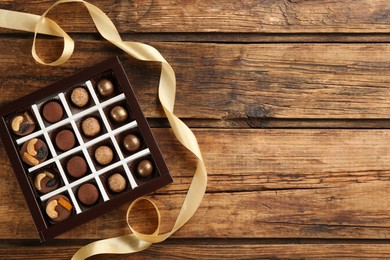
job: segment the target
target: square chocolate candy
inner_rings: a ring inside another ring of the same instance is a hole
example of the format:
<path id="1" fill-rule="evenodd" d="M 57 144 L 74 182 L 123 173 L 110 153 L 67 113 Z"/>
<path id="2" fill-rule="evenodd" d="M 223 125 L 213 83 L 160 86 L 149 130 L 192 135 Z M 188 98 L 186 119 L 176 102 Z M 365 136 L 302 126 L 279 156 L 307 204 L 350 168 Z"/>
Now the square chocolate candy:
<path id="1" fill-rule="evenodd" d="M 42 241 L 52 238 L 78 225 L 118 207 L 123 204 L 171 183 L 172 179 L 152 133 L 144 116 L 121 64 L 117 57 L 87 69 L 13 102 L 5 105 L 0 109 L 1 122 L 0 127 L 1 137 L 34 220 L 36 228 Z"/>

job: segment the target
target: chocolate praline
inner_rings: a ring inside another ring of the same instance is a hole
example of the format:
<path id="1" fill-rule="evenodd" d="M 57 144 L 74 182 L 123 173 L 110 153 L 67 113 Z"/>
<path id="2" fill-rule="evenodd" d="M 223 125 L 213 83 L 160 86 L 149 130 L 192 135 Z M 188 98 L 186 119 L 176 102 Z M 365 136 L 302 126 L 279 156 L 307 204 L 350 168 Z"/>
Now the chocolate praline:
<path id="1" fill-rule="evenodd" d="M 67 219 L 71 216 L 72 212 L 73 206 L 70 201 L 66 196 L 62 195 L 56 195 L 48 200 L 46 204 L 46 213 L 51 220 L 55 222 L 61 222 Z"/>
<path id="2" fill-rule="evenodd" d="M 136 135 L 132 134 L 129 134 L 125 136 L 123 140 L 123 146 L 125 149 L 126 150 L 130 152 L 134 152 L 141 148 L 141 142 L 140 140 Z"/>
<path id="3" fill-rule="evenodd" d="M 59 184 L 59 180 L 57 175 L 51 172 L 47 171 L 42 171 L 35 176 L 34 181 L 34 186 L 39 192 L 44 194 L 53 191 L 58 188 Z"/>
<path id="4" fill-rule="evenodd" d="M 82 130 L 85 135 L 89 137 L 91 137 L 95 136 L 100 133 L 101 129 L 100 122 L 94 117 L 87 117 L 82 123 Z"/>
<path id="5" fill-rule="evenodd" d="M 62 130 L 56 134 L 55 141 L 56 146 L 60 149 L 60 150 L 65 151 L 69 150 L 75 146 L 75 136 L 72 131 L 65 129 L 66 130 Z"/>
<path id="6" fill-rule="evenodd" d="M 34 120 L 28 112 L 24 112 L 26 113 L 15 115 L 10 121 L 12 132 L 19 136 L 24 136 L 29 134 L 33 132 L 35 128 L 36 124 Z"/>
<path id="7" fill-rule="evenodd" d="M 83 107 L 88 104 L 89 100 L 89 95 L 86 89 L 82 87 L 76 87 L 78 88 L 74 88 L 71 93 L 71 99 L 72 103 L 78 107 Z"/>
<path id="8" fill-rule="evenodd" d="M 94 185 L 90 183 L 86 183 L 82 185 L 81 185 L 78 190 L 77 192 L 77 196 L 80 201 L 85 205 L 89 206 L 95 204 L 99 198 L 99 193 L 95 185 Z"/>
<path id="9" fill-rule="evenodd" d="M 84 158 L 76 155 L 77 156 L 74 156 L 68 161 L 66 165 L 66 169 L 68 174 L 75 178 L 79 178 L 85 175 L 86 174 L 88 169 L 87 164 Z"/>
<path id="10" fill-rule="evenodd" d="M 151 176 L 153 172 L 153 165 L 150 160 L 144 159 L 138 163 L 137 170 L 137 174 L 142 177 L 145 178 Z"/>
<path id="11" fill-rule="evenodd" d="M 31 166 L 34 166 L 45 161 L 48 155 L 48 149 L 46 143 L 42 141 L 43 140 L 37 138 L 33 138 L 28 141 L 25 142 L 19 152 L 21 157 L 24 162 Z"/>
<path id="12" fill-rule="evenodd" d="M 121 123 L 125 122 L 128 117 L 128 113 L 126 109 L 124 107 L 120 106 L 115 106 L 115 107 L 111 109 L 110 114 L 111 117 L 114 122 Z"/>
<path id="13" fill-rule="evenodd" d="M 102 165 L 106 165 L 110 163 L 113 159 L 113 152 L 111 148 L 107 146 L 103 145 L 103 146 L 98 147 L 95 151 L 94 155 L 97 162 Z"/>
<path id="14" fill-rule="evenodd" d="M 125 178 L 120 174 L 119 173 L 115 173 L 109 177 L 108 180 L 108 186 L 110 190 L 116 193 L 119 193 L 125 190 L 126 186 L 127 186 Z"/>
<path id="15" fill-rule="evenodd" d="M 51 101 L 47 103 L 46 103 L 43 108 L 42 111 L 43 118 L 47 121 L 51 123 L 55 123 L 61 120 L 64 112 L 62 106 L 56 101 Z"/>
<path id="16" fill-rule="evenodd" d="M 98 82 L 98 91 L 101 96 L 106 97 L 111 96 L 114 91 L 114 87 L 111 81 L 106 79 L 103 79 Z"/>

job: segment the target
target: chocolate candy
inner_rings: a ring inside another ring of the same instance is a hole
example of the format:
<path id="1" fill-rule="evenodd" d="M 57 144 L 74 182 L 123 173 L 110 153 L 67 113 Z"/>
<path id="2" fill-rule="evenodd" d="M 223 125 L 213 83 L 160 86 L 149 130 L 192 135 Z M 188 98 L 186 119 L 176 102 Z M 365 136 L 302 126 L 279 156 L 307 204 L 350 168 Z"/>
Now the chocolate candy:
<path id="1" fill-rule="evenodd" d="M 50 123 L 55 123 L 61 120 L 63 116 L 64 112 L 62 106 L 56 101 L 50 101 L 43 106 L 42 113 L 44 119 Z"/>
<path id="2" fill-rule="evenodd" d="M 68 174 L 75 178 L 79 178 L 83 176 L 87 173 L 88 169 L 87 164 L 84 158 L 80 156 L 74 156 L 67 162 L 66 167 L 66 169 Z"/>
<path id="3" fill-rule="evenodd" d="M 136 152 L 139 148 L 140 150 L 141 145 L 141 141 L 140 140 L 136 135 L 132 134 L 129 134 L 125 136 L 123 140 L 123 146 L 125 149 L 126 150 L 130 152 Z"/>
<path id="4" fill-rule="evenodd" d="M 42 140 L 37 138 L 34 138 L 30 140 L 25 142 L 22 147 L 19 153 L 23 161 L 27 164 L 31 166 L 35 166 L 44 161 L 45 161 L 48 155 L 48 149 L 46 145 Z"/>
<path id="5" fill-rule="evenodd" d="M 95 185 L 94 185 L 90 183 L 86 183 L 82 185 L 81 185 L 78 190 L 77 192 L 77 196 L 80 201 L 85 205 L 90 206 L 94 204 L 98 201 L 99 197 L 99 193 Z"/>
<path id="6" fill-rule="evenodd" d="M 125 190 L 126 186 L 126 181 L 124 177 L 120 174 L 119 173 L 115 173 L 108 178 L 108 186 L 110 190 L 116 193 L 119 193 Z"/>
<path id="7" fill-rule="evenodd" d="M 60 150 L 65 151 L 69 150 L 75 146 L 76 140 L 75 142 L 75 137 L 72 131 L 68 130 L 64 129 L 66 130 L 62 130 L 56 134 L 55 141 L 56 145 Z"/>
<path id="8" fill-rule="evenodd" d="M 137 174 L 141 177 L 145 178 L 151 176 L 153 172 L 153 165 L 149 160 L 145 159 L 138 163 L 137 170 Z"/>
<path id="9" fill-rule="evenodd" d="M 59 184 L 59 181 L 58 176 L 57 176 L 51 172 L 47 171 L 44 171 L 37 174 L 34 179 L 34 185 L 35 187 L 39 192 L 44 194 L 52 191 L 58 188 Z"/>
<path id="10" fill-rule="evenodd" d="M 10 125 L 11 123 L 11 128 L 13 132 L 14 133 L 19 136 L 24 136 L 29 134 L 33 132 L 35 128 L 36 125 L 34 120 L 28 112 L 24 112 L 26 113 L 15 115 L 11 120 Z"/>
<path id="11" fill-rule="evenodd" d="M 83 107 L 87 105 L 89 101 L 89 95 L 86 89 L 85 89 L 81 87 L 76 87 L 78 88 L 73 89 L 71 95 L 71 99 L 72 103 L 78 107 Z"/>
<path id="12" fill-rule="evenodd" d="M 83 121 L 82 124 L 82 130 L 85 135 L 89 137 L 91 137 L 95 136 L 100 133 L 101 129 L 101 127 L 99 121 L 94 117 L 89 117 Z"/>
<path id="13" fill-rule="evenodd" d="M 121 123 L 125 122 L 128 117 L 128 113 L 126 109 L 121 106 L 116 106 L 110 110 L 110 115 L 113 121 L 118 122 L 116 123 Z"/>
<path id="14" fill-rule="evenodd" d="M 56 195 L 48 200 L 46 204 L 46 210 L 45 210 L 47 215 L 52 221 L 57 222 L 61 222 L 67 219 L 71 216 L 72 212 L 73 206 L 67 197 L 62 195 Z"/>
<path id="15" fill-rule="evenodd" d="M 113 159 L 113 152 L 111 148 L 107 146 L 99 146 L 95 151 L 94 155 L 97 162 L 102 165 L 106 165 L 110 163 Z"/>
<path id="16" fill-rule="evenodd" d="M 107 97 L 113 94 L 114 90 L 114 86 L 113 86 L 112 82 L 106 79 L 103 79 L 98 82 L 98 91 L 101 96 L 106 97 Z"/>

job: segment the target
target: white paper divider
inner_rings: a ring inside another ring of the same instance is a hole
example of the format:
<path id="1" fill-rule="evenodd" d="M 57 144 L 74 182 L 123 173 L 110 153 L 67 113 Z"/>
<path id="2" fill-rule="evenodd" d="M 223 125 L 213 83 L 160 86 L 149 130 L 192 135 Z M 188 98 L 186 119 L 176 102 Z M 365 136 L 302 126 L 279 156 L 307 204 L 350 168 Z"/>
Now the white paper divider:
<path id="1" fill-rule="evenodd" d="M 67 124 L 72 120 L 76 121 L 77 120 L 85 116 L 98 110 L 98 107 L 94 106 L 87 109 L 77 113 L 73 115 L 71 113 L 67 118 L 60 121 L 47 127 L 45 131 L 49 132 L 57 128 Z M 42 129 L 20 138 L 16 140 L 17 144 L 21 144 L 30 139 L 38 136 L 43 134 L 43 130 Z M 101 107 L 105 107 L 110 105 L 114 103 L 125 99 L 125 95 L 123 93 L 121 94 L 116 96 L 110 99 L 105 101 L 100 104 Z"/>

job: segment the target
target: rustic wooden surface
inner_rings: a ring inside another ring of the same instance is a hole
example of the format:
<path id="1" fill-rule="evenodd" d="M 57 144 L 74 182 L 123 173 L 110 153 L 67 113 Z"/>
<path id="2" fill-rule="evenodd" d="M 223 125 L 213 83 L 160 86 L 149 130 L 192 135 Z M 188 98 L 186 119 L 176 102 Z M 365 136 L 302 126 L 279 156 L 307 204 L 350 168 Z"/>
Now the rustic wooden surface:
<path id="1" fill-rule="evenodd" d="M 193 128 L 203 150 L 209 176 L 208 192 L 194 218 L 168 240 L 134 256 L 100 256 L 93 259 L 227 259 L 292 258 L 325 259 L 355 258 L 380 259 L 390 258 L 390 148 L 390 61 L 390 4 L 385 0 L 355 1 L 308 1 L 276 0 L 262 1 L 150 0 L 114 1 L 90 0 L 108 14 L 126 40 L 143 41 L 155 46 L 174 67 L 177 77 L 177 95 L 175 113 Z M 159 64 L 136 62 L 98 36 L 85 10 L 75 3 L 49 14 L 76 39 L 76 52 L 66 65 L 54 68 L 37 65 L 30 55 L 32 35 L 0 28 L 0 105 L 5 104 L 91 65 L 115 55 L 119 55 L 174 177 L 174 183 L 151 195 L 161 208 L 165 232 L 172 226 L 191 180 L 193 157 L 174 140 L 157 100 Z M 127 234 L 124 215 L 127 205 L 66 233 L 46 244 L 40 244 L 25 202 L 2 144 L 0 154 L 0 259 L 69 259 L 78 248 L 97 239 Z M 42 14 L 52 1 L 37 0 L 25 2 L 0 0 L 0 8 Z M 55 58 L 61 47 L 60 40 L 42 37 L 38 43 L 39 51 L 47 60 Z M 139 207 L 134 214 L 140 230 L 153 230 L 154 222 L 149 207 Z"/>

